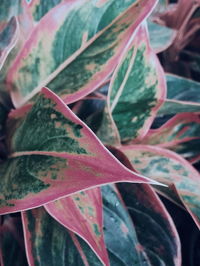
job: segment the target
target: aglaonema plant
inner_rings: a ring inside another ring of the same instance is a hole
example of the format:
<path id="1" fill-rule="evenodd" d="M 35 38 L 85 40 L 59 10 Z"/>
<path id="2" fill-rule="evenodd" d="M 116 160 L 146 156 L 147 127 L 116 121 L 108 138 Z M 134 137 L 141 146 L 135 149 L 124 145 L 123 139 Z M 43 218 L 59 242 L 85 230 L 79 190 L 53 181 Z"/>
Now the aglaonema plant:
<path id="1" fill-rule="evenodd" d="M 1 69 L 0 86 L 0 259 L 1 265 L 118 265 L 182 265 L 180 239 L 173 221 L 158 195 L 162 195 L 190 214 L 198 228 L 200 224 L 199 199 L 200 180 L 198 171 L 191 165 L 199 161 L 199 150 L 195 148 L 195 143 L 199 141 L 199 102 L 192 92 L 189 101 L 184 93 L 184 86 L 189 86 L 196 91 L 200 88 L 200 84 L 175 76 L 165 74 L 155 53 L 157 49 L 154 45 L 155 36 L 150 40 L 149 36 L 155 32 L 152 23 L 148 33 L 149 17 L 159 1 L 153 0 L 96 0 L 24 1 L 8 1 L 4 0 L 1 5 L 0 22 L 0 65 Z M 151 128 L 153 122 L 170 114 L 170 119 L 156 129 Z"/>

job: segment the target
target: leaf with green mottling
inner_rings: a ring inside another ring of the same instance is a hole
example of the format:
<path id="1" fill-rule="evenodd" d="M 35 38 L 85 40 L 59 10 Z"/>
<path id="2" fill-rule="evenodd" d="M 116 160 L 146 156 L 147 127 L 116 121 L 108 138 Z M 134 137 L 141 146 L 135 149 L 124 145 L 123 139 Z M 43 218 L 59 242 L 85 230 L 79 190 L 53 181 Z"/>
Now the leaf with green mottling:
<path id="1" fill-rule="evenodd" d="M 48 12 L 59 4 L 65 1 L 65 2 L 70 1 L 62 0 L 54 0 L 48 1 L 38 0 L 34 0 L 26 1 L 28 0 L 23 0 L 22 2 L 24 10 L 24 12 L 30 13 L 29 14 L 30 19 L 34 22 L 34 24 L 38 23 Z"/>
<path id="2" fill-rule="evenodd" d="M 27 256 L 30 265 L 42 265 L 47 264 L 48 266 L 55 265 L 63 266 L 68 265 L 90 265 L 98 266 L 103 265 L 86 243 L 80 238 L 74 235 L 55 220 L 42 208 L 36 208 L 22 213 L 24 232 L 26 242 Z M 138 241 L 130 218 L 120 199 L 114 189 L 108 186 L 102 188 L 104 203 L 104 233 L 111 266 L 122 266 L 139 265 L 143 266 L 143 262 L 145 261 L 144 252 L 140 250 L 137 250 Z"/>
<path id="3" fill-rule="evenodd" d="M 7 77 L 7 82 L 11 92 L 13 101 L 16 106 L 20 106 L 40 91 L 42 87 L 48 85 L 48 87 L 64 98 L 67 103 L 74 102 L 97 88 L 112 72 L 116 66 L 120 55 L 136 27 L 142 22 L 151 11 L 157 0 L 126 0 L 96 1 L 77 1 L 61 3 L 50 11 L 43 18 L 33 31 L 21 50 L 9 71 Z"/>
<path id="4" fill-rule="evenodd" d="M 157 129 L 153 129 L 149 130 L 148 134 L 143 138 L 141 142 L 133 142 L 136 143 L 154 145 L 156 145 L 160 147 L 167 148 L 178 153 L 186 159 L 192 162 L 196 162 L 200 156 L 200 134 L 199 136 L 200 128 L 200 118 L 198 114 L 186 113 L 181 113 L 176 115 L 159 128 Z"/>
<path id="5" fill-rule="evenodd" d="M 96 254 L 99 258 L 105 265 L 109 265 L 109 261 L 103 237 L 103 232 L 102 201 L 100 188 L 94 188 L 91 190 L 83 191 L 56 201 L 55 202 L 51 202 L 45 205 L 45 208 L 51 216 L 68 229 L 72 231 L 81 237 L 86 241 Z"/>
<path id="6" fill-rule="evenodd" d="M 156 53 L 159 53 L 167 49 L 173 42 L 176 36 L 176 31 L 172 29 L 165 26 L 163 26 L 151 21 L 152 20 L 148 20 L 148 26 L 150 41 L 150 43 L 152 47 Z"/>
<path id="7" fill-rule="evenodd" d="M 153 179 L 163 183 L 170 186 L 170 188 L 161 189 L 161 191 L 174 201 L 178 201 L 178 204 L 182 203 L 185 207 L 192 217 L 197 226 L 200 227 L 200 193 L 199 195 L 200 187 L 200 176 L 198 172 L 187 161 L 177 154 L 173 152 L 159 147 L 144 145 L 127 145 L 121 149 L 130 160 L 132 164 L 134 169 L 143 174 Z M 156 188 L 160 191 L 160 186 Z"/>
<path id="8" fill-rule="evenodd" d="M 131 215 L 139 241 L 141 245 L 141 249 L 144 249 L 152 265 L 161 265 L 174 266 L 181 265 L 180 241 L 177 233 L 176 228 L 172 220 L 164 206 L 154 191 L 150 186 L 141 184 L 128 184 L 121 184 L 118 186 L 129 212 Z M 161 261 L 162 263 L 158 263 L 155 261 Z"/>
<path id="9" fill-rule="evenodd" d="M 26 106 L 11 113 L 9 117 L 8 130 L 10 134 L 7 140 L 9 152 L 9 159 L 1 163 L 0 174 L 0 213 L 14 212 L 43 205 L 43 204 L 80 191 L 86 189 L 109 183 L 126 181 L 129 182 L 151 182 L 151 180 L 129 170 L 120 163 L 103 145 L 94 134 L 81 120 L 77 118 L 61 99 L 45 87 L 33 106 Z"/>
<path id="10" fill-rule="evenodd" d="M 41 207 L 36 209 L 30 210 L 22 213 L 23 226 L 24 230 L 24 235 L 26 243 L 27 258 L 30 265 L 45 266 L 43 265 L 53 266 L 57 265 L 62 266 L 70 265 L 87 266 L 91 265 L 98 266 L 102 265 L 98 259 L 93 252 L 83 240 L 79 239 L 64 227 L 55 220 Z M 78 243 L 82 243 L 82 245 Z"/>
<path id="11" fill-rule="evenodd" d="M 174 114 L 182 112 L 199 112 L 200 110 L 200 83 L 179 76 L 168 74 L 166 75 L 167 83 L 167 98 L 164 104 L 161 108 L 158 113 L 159 115 Z"/>
<path id="12" fill-rule="evenodd" d="M 0 31 L 1 29 L 2 23 L 8 22 L 12 17 L 18 15 L 20 12 L 20 0 L 1 0 L 1 4 L 0 21 Z"/>
<path id="13" fill-rule="evenodd" d="M 18 37 L 18 23 L 16 18 L 14 17 L 12 17 L 6 25 L 0 32 L 0 71 L 8 55 L 15 45 L 17 41 Z"/>
<path id="14" fill-rule="evenodd" d="M 115 72 L 112 77 L 109 92 L 109 104 L 112 115 L 118 129 L 122 141 L 131 140 L 135 138 L 142 138 L 148 131 L 155 117 L 157 112 L 164 100 L 166 91 L 163 71 L 156 56 L 150 47 L 146 29 L 143 24 L 137 32 Z"/>
<path id="15" fill-rule="evenodd" d="M 191 141 L 191 140 L 200 139 L 199 133 L 200 131 L 200 117 L 198 114 L 186 113 L 182 113 L 175 116 L 169 120 L 163 125 L 159 128 L 155 129 L 150 129 L 148 133 L 142 140 L 140 143 L 142 144 L 157 145 L 161 147 L 176 149 L 179 145 L 180 144 Z M 187 151 L 190 152 L 190 150 Z"/>

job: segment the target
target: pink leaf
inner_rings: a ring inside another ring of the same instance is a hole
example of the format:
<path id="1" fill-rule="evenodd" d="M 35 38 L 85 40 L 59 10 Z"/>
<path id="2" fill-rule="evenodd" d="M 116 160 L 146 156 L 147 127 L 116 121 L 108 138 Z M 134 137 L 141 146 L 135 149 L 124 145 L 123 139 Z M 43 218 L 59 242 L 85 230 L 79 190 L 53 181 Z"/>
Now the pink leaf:
<path id="1" fill-rule="evenodd" d="M 100 187 L 82 192 L 80 192 L 68 197 L 46 204 L 45 207 L 49 214 L 54 217 L 57 221 L 70 230 L 77 234 L 85 240 L 90 246 L 105 265 L 109 265 L 109 261 L 103 237 L 103 232 L 102 203 Z"/>

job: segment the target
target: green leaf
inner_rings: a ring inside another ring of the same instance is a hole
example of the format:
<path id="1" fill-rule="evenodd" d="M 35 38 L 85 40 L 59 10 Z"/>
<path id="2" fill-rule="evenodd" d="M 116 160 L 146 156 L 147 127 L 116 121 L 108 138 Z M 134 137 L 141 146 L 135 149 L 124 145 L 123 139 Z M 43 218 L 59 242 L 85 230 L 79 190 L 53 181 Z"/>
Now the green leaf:
<path id="1" fill-rule="evenodd" d="M 119 266 L 140 265 L 149 265 L 147 260 L 145 262 L 145 253 L 140 247 L 136 233 L 129 215 L 122 201 L 118 192 L 114 186 L 102 186 L 102 192 L 104 208 L 104 232 L 106 244 L 108 249 L 109 253 L 110 260 L 114 259 L 115 263 L 113 265 Z"/>
<path id="2" fill-rule="evenodd" d="M 148 24 L 147 22 L 149 34 L 150 39 L 150 43 L 152 47 L 156 53 L 159 53 L 167 49 L 173 42 L 176 36 L 176 31 L 172 29 L 165 26 L 163 26 L 151 21 L 152 20 L 148 20 Z"/>
<path id="3" fill-rule="evenodd" d="M 180 242 L 177 232 L 172 220 L 167 211 L 158 197 L 154 191 L 150 186 L 141 184 L 140 185 L 134 184 L 135 185 L 129 184 L 120 184 L 119 189 L 121 193 L 129 212 L 131 215 L 139 241 L 141 245 L 141 249 L 145 251 L 152 265 L 168 265 L 166 266 L 175 265 L 181 265 L 181 261 Z"/>
<path id="4" fill-rule="evenodd" d="M 199 94 L 200 90 L 200 83 L 181 77 L 174 75 L 167 74 L 166 76 L 167 80 L 167 98 L 164 104 L 161 108 L 158 113 L 159 115 L 163 115 L 174 114 L 182 112 L 199 112 L 200 110 L 200 98 Z"/>
<path id="5" fill-rule="evenodd" d="M 156 56 L 150 47 L 146 29 L 143 25 L 142 27 L 140 27 L 128 48 L 120 63 L 112 77 L 109 92 L 109 100 L 108 100 L 111 112 L 118 129 L 122 141 L 131 140 L 135 138 L 142 138 L 148 131 L 154 119 L 157 112 L 164 100 L 166 88 L 165 87 L 165 81 L 163 71 Z"/>

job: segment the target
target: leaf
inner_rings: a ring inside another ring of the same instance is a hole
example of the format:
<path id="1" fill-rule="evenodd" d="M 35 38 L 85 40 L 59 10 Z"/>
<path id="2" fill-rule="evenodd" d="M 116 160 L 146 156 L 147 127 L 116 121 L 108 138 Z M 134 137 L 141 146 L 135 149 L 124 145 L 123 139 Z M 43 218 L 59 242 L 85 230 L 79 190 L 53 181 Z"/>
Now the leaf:
<path id="1" fill-rule="evenodd" d="M 173 42 L 176 36 L 176 31 L 172 29 L 162 25 L 160 25 L 150 20 L 148 20 L 148 24 L 147 22 L 149 34 L 151 47 L 153 48 L 156 53 L 159 53 L 167 49 Z"/>
<path id="2" fill-rule="evenodd" d="M 199 112 L 200 110 L 200 98 L 199 94 L 200 90 L 200 83 L 181 77 L 174 75 L 167 74 L 166 76 L 167 80 L 167 98 L 164 104 L 161 108 L 158 113 L 159 115 L 174 114 L 182 112 Z"/>
<path id="3" fill-rule="evenodd" d="M 41 265 L 48 264 L 49 266 L 54 265 L 64 266 L 67 265 L 91 265 L 98 266 L 102 265 L 93 252 L 83 240 L 69 231 L 57 222 L 42 208 L 39 208 L 23 212 L 22 216 L 26 245 L 27 257 L 30 265 Z M 142 257 L 142 252 L 135 250 L 134 246 L 137 242 L 131 222 L 127 212 L 120 201 L 115 192 L 109 197 L 107 191 L 112 193 L 113 189 L 107 187 L 105 190 L 103 187 L 103 194 L 107 193 L 105 197 L 105 202 L 106 206 L 104 210 L 105 236 L 107 243 L 107 247 L 109 254 L 110 264 L 114 266 L 130 265 L 130 263 L 140 263 L 139 256 L 140 253 Z M 111 202 L 107 202 L 106 197 L 112 199 Z M 116 208 L 115 203 L 119 204 L 117 210 Z M 116 242 L 115 240 L 117 235 L 118 237 Z M 129 230 L 129 234 L 127 234 L 127 230 Z M 137 264 L 142 266 L 144 264 Z"/>
<path id="4" fill-rule="evenodd" d="M 1 216 L 3 222 L 0 226 L 0 240 L 1 238 L 0 245 L 0 262 L 2 266 L 9 266 L 13 265 L 18 266 L 24 266 L 28 265 L 26 260 L 24 243 L 21 221 L 20 216 L 10 217 L 12 216 Z"/>
<path id="5" fill-rule="evenodd" d="M 164 206 L 154 191 L 150 186 L 141 184 L 133 184 L 121 184 L 118 186 L 129 212 L 131 215 L 135 228 L 141 247 L 141 249 L 145 251 L 152 265 L 181 265 L 181 261 L 180 242 L 177 232 L 172 220 Z M 160 260 L 160 263 L 156 262 Z"/>
<path id="6" fill-rule="evenodd" d="M 15 60 L 7 75 L 7 81 L 11 91 L 11 95 L 15 106 L 19 107 L 24 103 L 29 100 L 46 85 L 64 99 L 68 103 L 76 101 L 96 89 L 113 71 L 118 61 L 120 55 L 136 27 L 142 22 L 152 9 L 157 0 L 141 0 L 135 1 L 131 0 L 111 1 L 100 2 L 83 0 L 85 1 L 65 2 L 52 9 L 40 22 L 34 30 Z"/>
<path id="7" fill-rule="evenodd" d="M 109 98 L 108 102 L 110 106 L 111 113 L 119 131 L 122 142 L 123 141 L 131 140 L 135 138 L 141 138 L 145 136 L 151 125 L 155 117 L 158 110 L 164 101 L 166 88 L 165 87 L 165 81 L 163 71 L 156 56 L 150 47 L 146 29 L 143 24 L 139 29 L 129 46 L 119 66 L 115 71 L 111 80 L 109 91 Z"/>
<path id="8" fill-rule="evenodd" d="M 86 122 L 100 140 L 106 145 L 120 145 L 120 139 L 118 131 L 111 115 L 109 111 L 109 109 L 104 99 L 100 99 L 95 101 L 100 102 L 102 102 L 103 108 L 102 110 L 92 113 L 86 120 Z"/>
<path id="9" fill-rule="evenodd" d="M 26 245 L 27 258 L 30 266 L 35 265 L 41 266 L 46 265 L 50 266 L 57 265 L 61 266 L 72 265 L 88 266 L 91 265 L 98 266 L 102 265 L 89 247 L 84 242 L 84 250 L 78 242 L 75 235 L 74 235 L 55 220 L 46 212 L 44 208 L 40 207 L 35 209 L 23 212 L 22 215 L 24 234 Z M 78 240 L 82 243 L 84 241 Z M 71 235 L 73 238 L 72 240 Z"/>
<path id="10" fill-rule="evenodd" d="M 109 183 L 125 181 L 130 182 L 151 182 L 151 180 L 132 172 L 125 167 L 114 157 L 106 149 L 87 126 L 73 114 L 60 98 L 48 89 L 44 88 L 33 107 L 29 106 L 24 107 L 11 113 L 8 129 L 10 136 L 7 140 L 10 153 L 9 159 L 1 164 L 0 173 L 0 204 L 1 206 L 0 213 L 14 212 L 20 210 L 40 206 L 46 203 L 80 191 L 86 189 Z"/>
<path id="11" fill-rule="evenodd" d="M 168 198 L 172 197 L 172 200 L 175 201 L 179 198 L 178 204 L 182 203 L 185 207 L 192 217 L 197 226 L 200 227 L 200 211 L 199 206 L 200 199 L 199 195 L 200 187 L 200 175 L 187 161 L 177 154 L 173 152 L 159 147 L 144 145 L 128 145 L 130 146 L 125 146 L 121 149 L 130 160 L 135 170 L 153 179 L 163 183 L 171 187 L 164 191 L 162 190 L 167 196 Z M 156 188 L 160 190 L 160 186 Z"/>
<path id="12" fill-rule="evenodd" d="M 156 129 L 151 129 L 145 137 L 141 142 L 141 144 L 144 144 L 157 145 L 161 147 L 165 147 L 174 149 L 182 143 L 192 141 L 190 140 L 200 139 L 199 135 L 200 127 L 200 117 L 198 114 L 186 113 L 182 113 L 175 116 L 169 120 L 163 125 L 160 128 Z M 190 150 L 187 151 L 190 152 Z"/>
<path id="13" fill-rule="evenodd" d="M 186 159 L 192 161 L 190 162 L 194 162 L 199 159 L 200 153 L 200 138 L 199 134 L 200 126 L 200 118 L 198 114 L 186 113 L 181 113 L 176 115 L 165 123 L 164 125 L 157 129 L 151 129 L 142 141 L 137 143 L 143 144 L 156 145 L 160 147 L 167 148 L 178 153 Z M 136 143 L 138 142 L 133 142 Z"/>
<path id="14" fill-rule="evenodd" d="M 114 186 L 109 185 L 101 187 L 102 191 L 104 209 L 104 234 L 107 247 L 109 254 L 110 260 L 116 262 L 110 265 L 116 266 L 127 265 L 125 266 L 134 265 L 149 265 L 145 255 L 145 251 L 139 248 L 140 246 L 136 233 L 129 215 L 123 203 L 119 194 Z"/>
<path id="15" fill-rule="evenodd" d="M 4 28 L 0 33 L 0 71 L 8 55 L 15 45 L 18 39 L 18 31 L 19 31 L 18 27 L 18 23 L 15 17 L 12 17 Z"/>
<path id="16" fill-rule="evenodd" d="M 7 22 L 14 16 L 18 15 L 20 11 L 20 1 L 18 0 L 12 1 L 14 0 L 1 0 L 1 4 L 0 21 L 0 31 L 1 29 L 2 24 L 3 24 Z"/>
<path id="17" fill-rule="evenodd" d="M 94 188 L 91 190 L 83 191 L 56 201 L 55 202 L 51 202 L 45 205 L 45 208 L 51 216 L 68 229 L 72 231 L 84 239 L 87 243 L 93 250 L 99 258 L 105 265 L 109 265 L 109 261 L 103 237 L 103 231 L 102 204 L 101 193 L 100 188 Z"/>
<path id="18" fill-rule="evenodd" d="M 29 15 L 30 19 L 35 23 L 33 24 L 37 24 L 50 10 L 58 5 L 63 2 L 68 2 L 65 0 L 54 0 L 46 2 L 45 2 L 41 0 L 22 0 L 24 11 L 25 12 L 29 13 Z"/>

